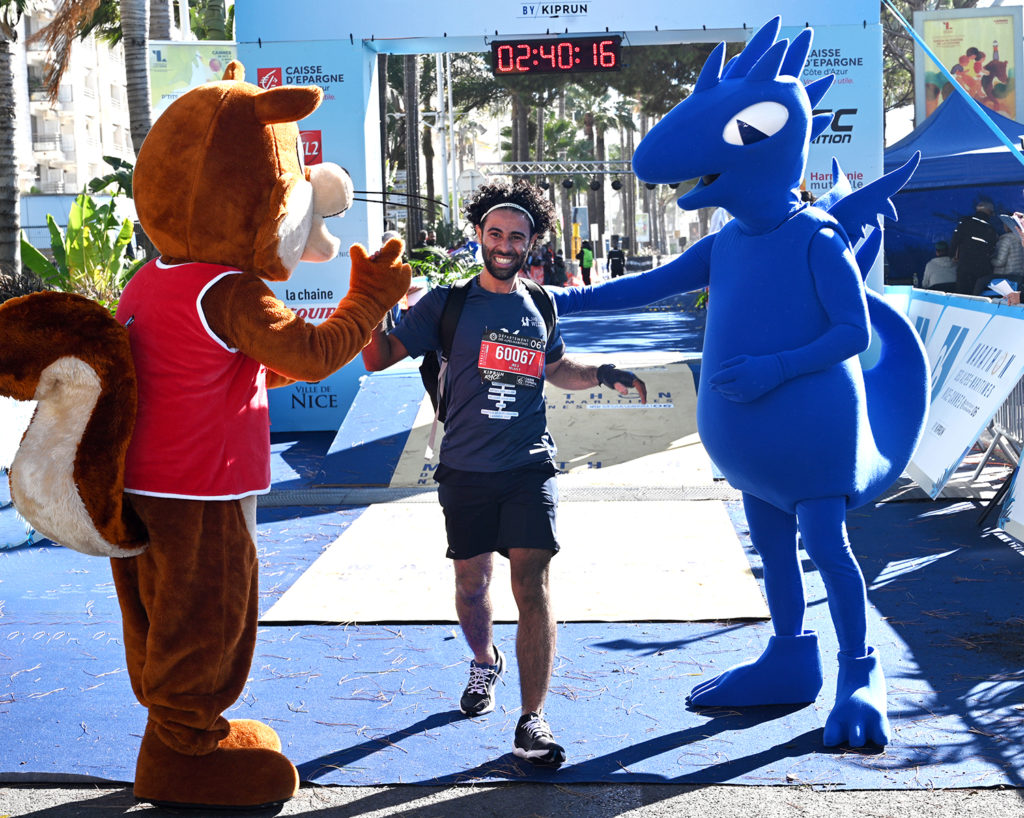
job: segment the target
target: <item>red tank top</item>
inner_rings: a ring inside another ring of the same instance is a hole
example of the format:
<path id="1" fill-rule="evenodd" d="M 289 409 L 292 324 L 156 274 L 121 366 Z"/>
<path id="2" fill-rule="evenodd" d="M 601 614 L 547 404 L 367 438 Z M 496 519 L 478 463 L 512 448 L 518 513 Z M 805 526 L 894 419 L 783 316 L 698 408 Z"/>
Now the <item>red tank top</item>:
<path id="1" fill-rule="evenodd" d="M 207 325 L 200 301 L 210 287 L 225 276 L 240 272 L 220 265 L 193 263 L 170 266 L 153 260 L 140 269 L 126 287 L 118 304 L 117 319 L 129 328 L 130 343 L 138 381 L 138 409 L 134 433 L 127 452 L 125 490 L 132 493 L 191 499 L 233 499 L 270 490 L 269 420 L 265 366 L 225 344 Z"/>

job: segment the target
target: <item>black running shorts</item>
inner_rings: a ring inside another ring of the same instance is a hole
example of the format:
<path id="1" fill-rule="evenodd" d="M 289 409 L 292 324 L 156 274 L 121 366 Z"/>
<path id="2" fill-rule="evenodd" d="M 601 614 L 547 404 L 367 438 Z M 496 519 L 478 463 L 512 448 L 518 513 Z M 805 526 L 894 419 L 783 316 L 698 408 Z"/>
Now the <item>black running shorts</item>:
<path id="1" fill-rule="evenodd" d="M 466 559 L 486 553 L 497 551 L 507 557 L 509 548 L 538 548 L 556 553 L 559 549 L 556 535 L 557 471 L 552 463 L 546 462 L 507 471 L 491 473 L 459 471 L 440 465 L 435 473 L 440 504 L 444 512 L 448 544 L 447 557 L 451 559 Z"/>

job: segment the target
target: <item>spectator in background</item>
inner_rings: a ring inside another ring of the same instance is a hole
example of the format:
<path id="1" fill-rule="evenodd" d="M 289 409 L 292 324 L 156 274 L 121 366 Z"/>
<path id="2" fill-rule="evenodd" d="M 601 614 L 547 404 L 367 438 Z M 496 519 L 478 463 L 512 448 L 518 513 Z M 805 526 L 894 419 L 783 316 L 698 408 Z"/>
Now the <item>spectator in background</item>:
<path id="1" fill-rule="evenodd" d="M 1024 276 L 1024 250 L 1011 216 L 1001 216 L 1004 230 L 997 240 L 996 246 L 992 259 L 992 278 L 1005 278 L 1019 284 Z"/>
<path id="2" fill-rule="evenodd" d="M 580 250 L 576 255 L 576 259 L 580 264 L 580 270 L 584 285 L 591 285 L 591 272 L 594 258 L 592 249 L 589 241 L 583 241 Z"/>
<path id="3" fill-rule="evenodd" d="M 544 246 L 542 255 L 543 275 L 543 284 L 550 284 L 552 279 L 554 258 L 554 253 L 550 243 Z"/>
<path id="4" fill-rule="evenodd" d="M 521 275 L 527 274 L 533 280 L 539 284 L 543 284 L 544 278 L 544 258 L 543 249 L 539 246 L 535 245 L 529 254 L 528 259 L 527 268 L 520 272 Z"/>
<path id="5" fill-rule="evenodd" d="M 624 251 L 619 245 L 617 237 L 612 243 L 612 247 L 607 256 L 610 273 L 612 278 L 620 277 L 625 274 L 626 266 L 626 256 Z"/>
<path id="6" fill-rule="evenodd" d="M 945 241 L 939 241 L 934 244 L 935 257 L 929 260 L 925 266 L 920 286 L 924 289 L 936 290 L 950 292 L 956 292 L 957 274 L 957 264 L 949 254 L 949 244 Z"/>
<path id="7" fill-rule="evenodd" d="M 566 266 L 562 250 L 558 249 L 555 253 L 552 262 L 550 275 L 546 276 L 545 283 L 547 285 L 561 287 L 565 286 L 568 280 Z"/>
<path id="8" fill-rule="evenodd" d="M 998 235 L 990 220 L 994 212 L 994 206 L 990 199 L 982 197 L 977 202 L 974 213 L 960 219 L 954 231 L 950 247 L 951 253 L 957 264 L 957 292 L 964 294 L 976 294 L 987 287 L 987 283 L 992 274 L 992 257 L 994 253 Z"/>

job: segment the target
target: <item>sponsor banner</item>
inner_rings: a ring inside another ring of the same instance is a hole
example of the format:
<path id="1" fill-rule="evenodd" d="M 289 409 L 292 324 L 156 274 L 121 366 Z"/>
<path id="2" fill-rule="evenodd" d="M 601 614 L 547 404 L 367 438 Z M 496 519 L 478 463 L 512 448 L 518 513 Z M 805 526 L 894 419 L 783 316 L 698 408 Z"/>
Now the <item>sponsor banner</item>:
<path id="1" fill-rule="evenodd" d="M 250 79 L 267 89 L 291 85 L 319 85 L 325 94 L 320 108 L 298 123 L 307 166 L 331 161 L 349 170 L 356 190 L 381 190 L 378 132 L 373 124 L 377 106 L 375 55 L 364 48 L 348 46 L 342 47 L 336 42 L 263 43 L 262 49 L 255 44 L 240 43 L 238 52 Z M 348 290 L 350 264 L 348 248 L 356 243 L 378 249 L 383 218 L 381 206 L 357 201 L 343 216 L 327 219 L 328 230 L 342 241 L 338 258 L 322 264 L 300 263 L 287 282 L 268 282 L 277 297 L 304 319 L 317 325 L 330 316 Z M 297 384 L 269 391 L 272 431 L 337 431 L 358 390 L 358 380 L 366 373 L 359 356 L 337 373 L 316 384 Z"/>
<path id="2" fill-rule="evenodd" d="M 881 28 L 877 25 L 858 26 L 824 26 L 815 28 L 813 43 L 802 76 L 805 85 L 829 75 L 834 77 L 833 84 L 813 113 L 832 113 L 832 123 L 810 145 L 805 182 L 806 189 L 817 198 L 833 187 L 832 159 L 836 158 L 854 190 L 881 176 L 883 170 L 882 121 Z M 780 34 L 792 40 L 801 28 L 786 28 Z"/>
<path id="3" fill-rule="evenodd" d="M 188 91 L 208 82 L 221 80 L 225 69 L 230 61 L 236 57 L 236 44 L 232 42 L 212 41 L 149 41 L 149 62 L 151 105 L 151 114 L 153 121 L 177 98 Z"/>
<path id="4" fill-rule="evenodd" d="M 1024 109 L 1024 99 L 1017 88 L 1016 77 L 1024 58 L 1021 36 L 1022 28 L 1022 8 L 1001 6 L 996 8 L 931 11 L 914 12 L 914 28 L 952 77 L 977 103 L 1011 119 L 1020 120 Z M 919 45 L 915 45 L 915 120 L 920 125 L 956 88 Z"/>
<path id="5" fill-rule="evenodd" d="M 635 237 L 638 242 L 650 242 L 650 219 L 649 214 L 637 212 L 634 217 L 635 223 Z"/>
<path id="6" fill-rule="evenodd" d="M 911 320 L 926 331 L 923 336 L 931 368 L 931 398 L 929 412 L 922 440 L 907 470 L 919 485 L 934 498 L 939 496 L 944 486 L 1024 373 L 1024 335 L 1019 307 L 1008 307 L 985 301 L 914 291 L 911 307 Z"/>
<path id="7" fill-rule="evenodd" d="M 814 26 L 814 39 L 801 78 L 806 85 L 829 75 L 834 77 L 833 84 L 815 110 L 815 114 L 830 113 L 832 122 L 810 145 L 804 184 L 805 189 L 817 199 L 833 187 L 833 159 L 837 160 L 840 168 L 855 191 L 883 175 L 883 125 L 881 56 L 882 48 L 880 24 L 859 22 L 855 25 Z M 867 277 L 867 284 L 880 293 L 883 289 L 882 259 L 881 254 Z M 802 30 L 796 27 L 783 29 L 780 35 L 791 40 Z"/>
<path id="8" fill-rule="evenodd" d="M 336 4 L 321 0 L 290 0 L 287 14 L 282 14 L 280 0 L 248 0 L 236 4 L 235 33 L 239 42 L 303 41 L 313 29 L 318 37 L 344 43 L 367 41 L 386 44 L 379 49 L 393 53 L 438 53 L 452 49 L 452 38 L 473 39 L 472 47 L 463 50 L 489 51 L 484 35 L 500 30 L 502 36 L 516 36 L 520 34 L 626 32 L 632 44 L 650 44 L 660 33 L 672 32 L 660 42 L 716 42 L 723 37 L 723 29 L 750 30 L 770 18 L 775 11 L 781 13 L 783 22 L 809 22 L 811 26 L 878 24 L 881 5 L 875 0 L 790 0 L 765 9 L 749 0 L 716 0 L 712 3 L 668 2 L 664 0 L 561 0 L 557 2 L 538 2 L 531 0 L 494 0 L 484 3 L 425 3 L 420 0 L 389 0 L 385 3 L 345 3 L 343 15 L 336 12 Z M 400 51 L 411 44 L 394 42 L 412 38 L 427 42 L 412 43 L 413 51 Z M 437 32 L 430 38 L 425 32 Z"/>
<path id="9" fill-rule="evenodd" d="M 918 290 L 911 290 L 912 294 L 909 303 L 905 312 L 926 347 L 930 343 L 939 318 L 949 300 L 948 296 L 933 292 Z M 887 292 L 892 288 L 886 287 Z"/>

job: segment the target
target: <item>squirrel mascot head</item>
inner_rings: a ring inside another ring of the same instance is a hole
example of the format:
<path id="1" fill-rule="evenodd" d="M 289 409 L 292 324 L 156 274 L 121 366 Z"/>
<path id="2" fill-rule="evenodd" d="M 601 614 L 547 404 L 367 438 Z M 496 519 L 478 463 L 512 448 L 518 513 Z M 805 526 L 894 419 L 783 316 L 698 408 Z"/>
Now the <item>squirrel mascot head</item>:
<path id="1" fill-rule="evenodd" d="M 352 203 L 352 183 L 347 173 L 334 163 L 323 163 L 306 168 L 297 121 L 311 114 L 320 104 L 324 94 L 319 87 L 280 86 L 266 91 L 245 81 L 242 63 L 231 61 L 222 80 L 193 89 L 170 105 L 153 125 L 138 156 L 133 181 L 135 203 L 141 225 L 166 263 L 207 262 L 252 272 L 269 281 L 285 281 L 300 261 L 328 261 L 337 255 L 340 242 L 327 231 L 323 218 L 344 212 Z"/>

